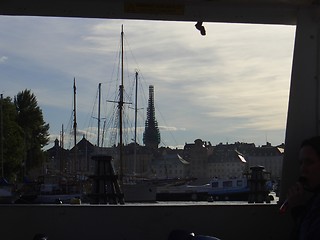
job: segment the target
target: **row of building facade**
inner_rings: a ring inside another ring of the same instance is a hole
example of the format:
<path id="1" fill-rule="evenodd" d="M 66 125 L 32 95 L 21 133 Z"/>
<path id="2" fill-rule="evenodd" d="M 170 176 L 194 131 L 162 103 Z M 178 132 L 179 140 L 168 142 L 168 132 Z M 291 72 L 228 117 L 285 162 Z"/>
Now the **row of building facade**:
<path id="1" fill-rule="evenodd" d="M 270 173 L 271 179 L 276 181 L 281 178 L 282 168 L 282 162 L 284 150 L 284 145 L 276 146 L 272 146 L 269 142 L 262 146 L 256 146 L 252 143 L 244 143 L 240 142 L 220 144 L 214 146 L 209 142 L 197 139 L 192 143 L 186 143 L 183 149 L 172 149 L 167 147 L 153 148 L 137 145 L 133 143 L 122 147 L 123 156 L 121 165 L 119 158 L 119 147 L 104 148 L 95 146 L 83 137 L 76 146 L 69 150 L 63 149 L 59 144 L 57 138 L 53 147 L 47 150 L 48 160 L 45 167 L 47 173 L 76 173 L 80 175 L 94 175 L 95 163 L 90 157 L 95 154 L 104 154 L 112 156 L 116 171 L 120 171 L 119 168 L 122 164 L 122 173 L 127 176 L 139 176 L 147 178 L 161 179 L 176 178 L 193 178 L 207 180 L 214 178 L 237 178 L 241 177 L 248 172 L 251 166 L 264 166 L 266 171 Z"/>

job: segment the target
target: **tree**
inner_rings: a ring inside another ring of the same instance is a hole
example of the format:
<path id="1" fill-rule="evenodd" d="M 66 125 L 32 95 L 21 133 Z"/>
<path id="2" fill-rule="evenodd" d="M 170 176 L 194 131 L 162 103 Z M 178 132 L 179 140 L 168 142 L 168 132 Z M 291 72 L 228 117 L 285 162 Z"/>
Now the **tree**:
<path id="1" fill-rule="evenodd" d="M 43 118 L 42 111 L 38 105 L 36 97 L 31 91 L 26 89 L 15 96 L 14 100 L 14 104 L 16 108 L 17 116 L 17 122 L 23 131 L 23 135 L 26 149 L 25 168 L 27 173 L 32 168 L 40 166 L 45 159 L 44 150 L 43 152 L 42 148 L 49 143 L 49 124 L 46 124 Z"/>
<path id="2" fill-rule="evenodd" d="M 13 103 L 11 98 L 8 97 L 4 99 L 0 99 L 1 108 L 0 115 L 2 122 L 2 131 L 3 135 L 2 140 L 3 148 L 0 149 L 0 151 L 3 150 L 3 165 L 3 169 L 1 169 L 1 173 L 3 173 L 5 178 L 10 181 L 15 180 L 21 169 L 22 163 L 22 159 L 24 159 L 25 147 L 23 139 L 23 133 L 22 128 L 18 125 L 17 121 L 17 114 L 15 109 L 15 105 Z"/>

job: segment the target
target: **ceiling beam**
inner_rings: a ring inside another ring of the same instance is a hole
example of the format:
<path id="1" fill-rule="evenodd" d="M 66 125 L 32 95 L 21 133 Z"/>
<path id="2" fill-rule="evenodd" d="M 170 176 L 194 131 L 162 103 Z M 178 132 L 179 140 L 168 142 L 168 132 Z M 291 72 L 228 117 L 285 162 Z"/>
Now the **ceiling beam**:
<path id="1" fill-rule="evenodd" d="M 296 23 L 297 13 L 300 7 L 312 6 L 309 0 L 297 0 L 293 1 L 279 0 L 262 0 L 258 1 L 240 0 L 227 1 L 221 0 L 192 0 L 152 1 L 140 0 L 142 1 L 86 0 L 24 0 L 2 0 L 0 3 L 0 15 L 39 16 L 66 17 L 97 18 L 126 19 L 154 20 L 177 21 L 192 21 L 215 22 L 246 23 L 277 24 L 287 24 L 292 25 Z"/>

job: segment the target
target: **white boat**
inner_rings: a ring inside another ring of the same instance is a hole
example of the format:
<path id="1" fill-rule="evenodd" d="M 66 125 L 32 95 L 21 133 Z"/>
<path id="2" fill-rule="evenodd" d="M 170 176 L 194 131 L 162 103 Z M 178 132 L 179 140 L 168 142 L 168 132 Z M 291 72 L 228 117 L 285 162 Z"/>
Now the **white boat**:
<path id="1" fill-rule="evenodd" d="M 230 179 L 213 179 L 210 183 L 210 188 L 208 192 L 208 195 L 214 199 L 212 200 L 243 200 L 247 201 L 248 199 L 248 195 L 250 190 L 247 183 L 247 179 L 245 178 L 234 178 Z"/>
<path id="2" fill-rule="evenodd" d="M 32 203 L 35 204 L 70 204 L 75 200 L 73 199 L 78 199 L 81 203 L 81 195 L 79 194 L 56 194 L 52 195 L 38 195 L 34 200 Z"/>
<path id="3" fill-rule="evenodd" d="M 11 185 L 7 186 L 1 186 L 0 189 L 0 203 L 5 204 L 14 203 L 19 197 L 19 196 L 18 192 L 14 191 L 13 186 L 9 186 Z"/>
<path id="4" fill-rule="evenodd" d="M 20 199 L 15 203 L 34 204 L 52 204 L 71 203 L 73 199 L 82 199 L 82 194 L 80 190 L 79 184 L 74 183 L 74 181 L 69 181 L 65 178 L 60 176 L 54 175 L 43 175 L 45 176 L 40 176 L 36 182 L 26 183 L 24 187 Z"/>
<path id="5" fill-rule="evenodd" d="M 61 187 L 57 184 L 48 183 L 44 183 L 40 185 L 40 191 L 39 193 L 33 201 L 33 203 L 38 204 L 54 204 L 71 203 L 73 199 L 81 199 L 82 195 L 79 191 L 73 191 L 68 193 L 63 191 L 62 191 Z"/>
<path id="6" fill-rule="evenodd" d="M 157 192 L 157 200 L 164 201 L 169 201 L 167 200 L 176 201 L 197 201 L 220 200 L 230 200 L 237 201 L 248 200 L 249 188 L 247 184 L 247 178 L 221 179 L 214 178 L 209 183 L 201 185 L 193 185 L 187 184 L 175 186 L 170 185 L 166 186 L 158 187 Z"/>
<path id="7" fill-rule="evenodd" d="M 155 202 L 156 200 L 156 189 L 157 191 L 156 185 L 155 185 L 151 182 L 144 182 L 138 181 L 130 183 L 126 183 L 122 185 L 122 190 L 124 194 L 124 198 L 126 202 Z"/>
<path id="8" fill-rule="evenodd" d="M 0 180 L 0 203 L 5 203 L 3 204 L 9 203 L 13 203 L 18 199 L 20 195 L 13 184 L 8 183 L 6 179 L 2 177 Z"/>

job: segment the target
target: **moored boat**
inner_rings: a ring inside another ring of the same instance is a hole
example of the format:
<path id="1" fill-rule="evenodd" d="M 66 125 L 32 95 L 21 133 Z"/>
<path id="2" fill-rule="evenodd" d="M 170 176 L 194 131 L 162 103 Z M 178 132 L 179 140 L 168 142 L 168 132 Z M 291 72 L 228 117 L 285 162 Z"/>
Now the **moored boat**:
<path id="1" fill-rule="evenodd" d="M 155 202 L 156 200 L 156 185 L 151 182 L 145 181 L 147 182 L 140 181 L 136 181 L 131 183 L 126 183 L 122 185 L 122 190 L 124 194 L 124 198 L 126 202 Z"/>
<path id="2" fill-rule="evenodd" d="M 73 199 L 82 199 L 82 194 L 80 190 L 79 182 L 71 180 L 69 180 L 65 177 L 53 175 L 43 175 L 45 176 L 40 176 L 36 182 L 26 183 L 22 189 L 20 198 L 15 202 L 18 203 L 45 204 L 50 204 L 71 203 Z"/>
<path id="3" fill-rule="evenodd" d="M 14 203 L 19 197 L 20 196 L 18 191 L 17 190 L 15 185 L 13 184 L 8 183 L 8 181 L 4 178 L 2 177 L 0 180 L 0 203 L 5 204 Z"/>
<path id="4" fill-rule="evenodd" d="M 214 178 L 209 183 L 200 185 L 182 184 L 184 185 L 170 185 L 158 187 L 157 192 L 157 200 L 160 201 L 218 201 L 222 200 L 224 201 L 228 200 L 233 201 L 248 201 L 249 188 L 247 184 L 247 178 L 221 179 Z"/>
<path id="5" fill-rule="evenodd" d="M 210 188 L 208 192 L 208 195 L 214 200 L 218 200 L 229 201 L 227 200 L 236 201 L 247 201 L 250 190 L 247 183 L 247 179 L 245 178 L 235 178 L 231 179 L 213 179 L 210 183 Z"/>

